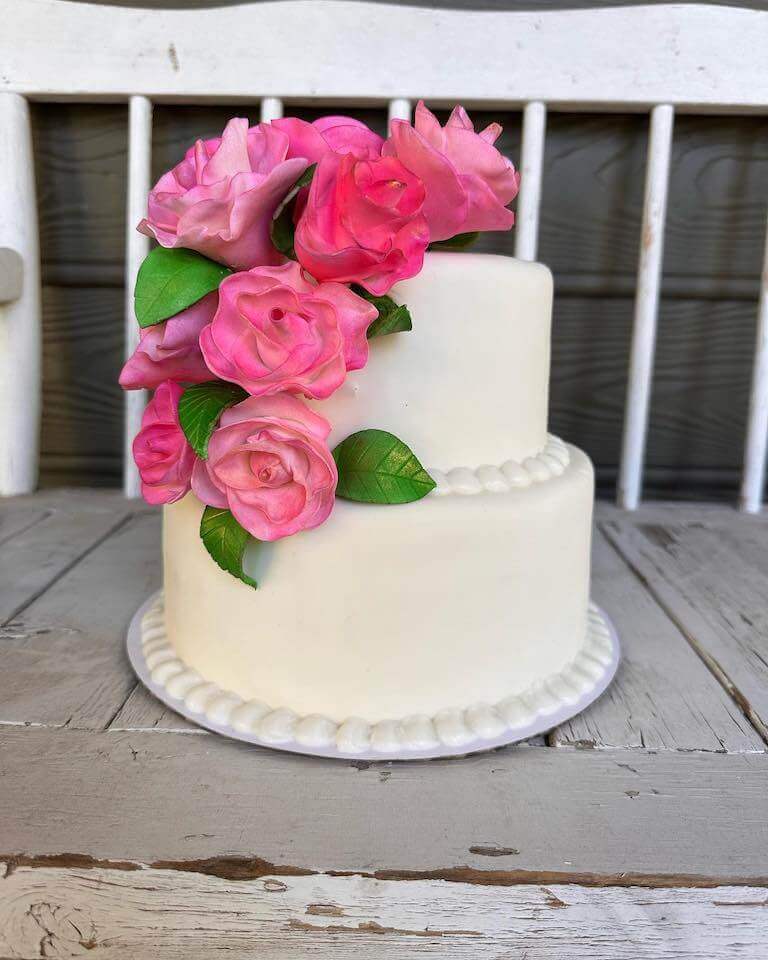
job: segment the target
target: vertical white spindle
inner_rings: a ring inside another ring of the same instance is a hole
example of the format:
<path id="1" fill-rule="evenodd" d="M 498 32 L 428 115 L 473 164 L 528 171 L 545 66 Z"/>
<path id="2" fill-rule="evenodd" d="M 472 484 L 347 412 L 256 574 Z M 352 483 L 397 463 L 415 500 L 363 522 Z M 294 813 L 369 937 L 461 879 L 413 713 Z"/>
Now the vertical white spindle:
<path id="1" fill-rule="evenodd" d="M 741 509 L 749 513 L 760 512 L 762 502 L 768 449 L 768 231 L 767 227 L 762 279 L 757 322 L 755 355 L 750 400 L 748 424 L 740 502 Z"/>
<path id="2" fill-rule="evenodd" d="M 125 333 L 125 356 L 130 356 L 139 341 L 139 331 L 134 312 L 133 294 L 138 270 L 149 250 L 149 239 L 135 229 L 147 210 L 147 196 L 151 186 L 152 103 L 145 96 L 132 96 L 129 101 L 128 178 L 126 217 Z M 123 485 L 126 498 L 140 496 L 140 480 L 132 455 L 132 442 L 139 429 L 146 400 L 146 391 L 125 391 L 124 398 L 124 440 Z"/>
<path id="3" fill-rule="evenodd" d="M 412 106 L 410 100 L 402 98 L 396 98 L 389 101 L 388 108 L 388 129 L 393 119 L 400 119 L 410 121 L 412 113 Z"/>
<path id="4" fill-rule="evenodd" d="M 518 259 L 532 261 L 536 260 L 537 250 L 546 122 L 546 105 L 538 100 L 527 104 L 524 110 L 521 159 L 521 181 L 517 207 L 515 255 Z"/>
<path id="5" fill-rule="evenodd" d="M 619 505 L 629 510 L 636 509 L 640 499 L 651 390 L 660 290 L 664 235 L 674 116 L 672 105 L 662 104 L 654 107 L 651 113 L 638 274 L 624 419 L 624 428 L 617 498 Z"/>
<path id="6" fill-rule="evenodd" d="M 267 123 L 274 119 L 280 119 L 283 115 L 283 103 L 281 99 L 273 97 L 266 97 L 261 100 L 260 115 L 260 122 Z"/>
<path id="7" fill-rule="evenodd" d="M 31 492 L 36 487 L 38 472 L 40 414 L 41 410 L 41 304 L 39 250 L 34 168 L 29 106 L 25 98 L 12 93 L 0 93 L 0 246 L 16 252 L 6 257 L 0 269 L 17 274 L 15 283 L 6 277 L 7 300 L 0 302 L 0 495 L 7 496 Z"/>

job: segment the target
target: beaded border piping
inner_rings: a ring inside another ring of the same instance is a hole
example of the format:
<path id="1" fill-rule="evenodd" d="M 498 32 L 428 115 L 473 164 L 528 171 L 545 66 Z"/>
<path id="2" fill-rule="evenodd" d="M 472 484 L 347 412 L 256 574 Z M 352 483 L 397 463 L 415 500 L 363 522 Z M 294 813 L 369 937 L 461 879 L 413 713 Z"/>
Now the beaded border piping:
<path id="1" fill-rule="evenodd" d="M 524 691 L 493 704 L 478 703 L 462 708 L 447 708 L 431 716 L 415 715 L 372 723 L 354 716 L 340 723 L 319 714 L 300 716 L 286 707 L 274 707 L 258 700 L 244 701 L 241 697 L 207 680 L 185 664 L 177 655 L 166 634 L 162 591 L 151 599 L 138 624 L 141 662 L 131 657 L 138 674 L 170 706 L 199 724 L 233 737 L 281 749 L 336 757 L 386 759 L 448 755 L 500 745 L 543 731 L 580 711 L 602 691 L 613 676 L 618 659 L 618 641 L 608 620 L 599 608 L 590 603 L 585 641 L 577 656 L 562 670 Z"/>
<path id="2" fill-rule="evenodd" d="M 549 434 L 543 451 L 520 462 L 509 459 L 499 466 L 483 465 L 476 468 L 456 467 L 446 472 L 431 468 L 427 471 L 437 485 L 431 492 L 431 496 L 442 496 L 451 494 L 470 495 L 486 492 L 495 493 L 508 493 L 516 489 L 524 489 L 536 483 L 542 483 L 562 474 L 570 463 L 571 457 L 567 446 L 559 437 Z"/>

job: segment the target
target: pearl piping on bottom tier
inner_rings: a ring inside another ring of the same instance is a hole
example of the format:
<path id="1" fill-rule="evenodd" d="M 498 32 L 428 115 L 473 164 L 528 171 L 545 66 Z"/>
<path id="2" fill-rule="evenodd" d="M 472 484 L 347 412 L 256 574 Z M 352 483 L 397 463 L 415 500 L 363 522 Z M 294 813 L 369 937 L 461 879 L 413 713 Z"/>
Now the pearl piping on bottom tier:
<path id="1" fill-rule="evenodd" d="M 319 714 L 300 716 L 286 707 L 273 707 L 259 700 L 244 701 L 241 697 L 208 681 L 178 658 L 166 634 L 162 593 L 157 598 L 141 621 L 142 652 L 152 680 L 193 714 L 200 714 L 211 722 L 254 736 L 265 744 L 280 746 L 291 744 L 308 748 L 335 747 L 341 754 L 388 753 L 399 750 L 427 750 L 441 745 L 459 748 L 479 739 L 489 739 L 527 727 L 539 718 L 555 713 L 565 705 L 575 704 L 601 681 L 612 658 L 611 630 L 595 605 L 589 605 L 585 640 L 577 656 L 560 671 L 522 691 L 493 704 L 477 703 L 461 708 L 446 708 L 431 716 L 419 714 L 371 723 L 362 718 L 350 717 L 340 723 Z"/>

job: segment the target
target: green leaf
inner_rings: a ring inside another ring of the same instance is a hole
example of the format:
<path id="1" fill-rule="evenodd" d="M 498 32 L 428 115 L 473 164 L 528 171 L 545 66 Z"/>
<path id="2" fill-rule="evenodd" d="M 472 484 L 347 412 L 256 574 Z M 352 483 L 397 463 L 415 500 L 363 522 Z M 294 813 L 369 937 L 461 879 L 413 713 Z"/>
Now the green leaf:
<path id="1" fill-rule="evenodd" d="M 292 260 L 296 260 L 294 246 L 295 226 L 293 222 L 293 210 L 292 205 L 286 205 L 273 220 L 271 226 L 271 239 L 274 246 L 280 253 Z"/>
<path id="2" fill-rule="evenodd" d="M 458 250 L 466 248 L 475 242 L 479 236 L 479 231 L 465 233 L 459 234 L 441 241 L 436 241 L 430 244 L 428 250 Z"/>
<path id="3" fill-rule="evenodd" d="M 234 383 L 217 380 L 189 386 L 185 389 L 179 402 L 178 413 L 180 425 L 188 441 L 197 455 L 203 459 L 207 459 L 209 440 L 221 415 L 225 409 L 245 399 L 248 395 L 244 389 Z"/>
<path id="4" fill-rule="evenodd" d="M 294 239 L 295 232 L 294 215 L 296 197 L 301 189 L 309 185 L 314 175 L 317 164 L 311 164 L 295 182 L 276 212 L 271 225 L 271 240 L 277 250 L 290 259 L 295 260 Z"/>
<path id="5" fill-rule="evenodd" d="M 136 317 L 140 327 L 145 328 L 161 322 L 187 308 L 209 293 L 217 289 L 222 280 L 233 271 L 193 251 L 181 248 L 172 249 L 157 247 L 151 251 L 141 264 L 137 276 L 134 298 Z"/>
<path id="6" fill-rule="evenodd" d="M 293 199 L 300 189 L 310 184 L 313 178 L 317 166 L 316 162 L 308 166 L 303 173 L 294 184 L 291 191 L 286 199 L 288 200 Z"/>
<path id="7" fill-rule="evenodd" d="M 430 492 L 436 485 L 409 447 L 392 434 L 378 429 L 368 429 L 356 433 L 347 438 L 334 449 L 333 455 L 338 468 L 339 478 L 336 495 L 341 498 L 363 502 L 381 504 L 399 504 L 419 500 Z"/>
<path id="8" fill-rule="evenodd" d="M 243 559 L 245 550 L 251 536 L 237 521 L 229 510 L 207 506 L 203 513 L 200 526 L 200 537 L 208 553 L 220 568 L 253 588 L 257 588 L 257 583 L 243 571 Z"/>
<path id="9" fill-rule="evenodd" d="M 361 286 L 354 284 L 350 287 L 355 293 L 375 306 L 378 311 L 378 316 L 369 326 L 366 334 L 368 339 L 398 332 L 404 332 L 412 330 L 412 319 L 407 306 L 397 304 L 390 296 L 377 296 L 370 293 Z"/>

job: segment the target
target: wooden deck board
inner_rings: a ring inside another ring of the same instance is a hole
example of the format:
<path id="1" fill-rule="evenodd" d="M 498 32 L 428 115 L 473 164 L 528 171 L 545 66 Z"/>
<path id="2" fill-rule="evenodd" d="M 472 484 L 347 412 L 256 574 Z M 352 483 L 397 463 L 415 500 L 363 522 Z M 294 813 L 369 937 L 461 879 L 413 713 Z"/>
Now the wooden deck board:
<path id="1" fill-rule="evenodd" d="M 704 883 L 768 885 L 768 805 L 765 798 L 768 755 L 514 747 L 461 760 L 366 765 L 293 756 L 221 738 L 153 733 L 7 727 L 0 728 L 4 809 L 14 812 L 0 823 L 0 855 L 76 854 L 100 861 L 132 861 L 246 878 L 272 872 L 352 872 L 380 877 L 462 880 L 469 882 L 582 882 L 698 885 Z"/>
<path id="2" fill-rule="evenodd" d="M 644 581 L 648 589 L 686 636 L 690 644 L 764 738 L 768 740 L 768 616 L 765 609 L 768 596 L 768 567 L 753 562 L 717 528 L 704 523 L 659 523 L 650 518 L 612 519 L 602 525 L 604 533 Z"/>
<path id="3" fill-rule="evenodd" d="M 765 750 L 766 745 L 731 696 L 725 691 L 692 648 L 685 637 L 602 533 L 597 529 L 594 539 L 592 575 L 592 596 L 604 608 L 617 626 L 621 647 L 621 662 L 614 682 L 600 699 L 585 711 L 553 732 L 550 741 L 557 746 L 615 747 L 736 752 Z"/>
<path id="4" fill-rule="evenodd" d="M 119 510 L 51 510 L 43 512 L 37 518 L 20 529 L 4 543 L 0 561 L 0 624 L 7 624 L 23 609 L 97 544 L 118 528 L 131 513 L 125 503 Z"/>
<path id="5" fill-rule="evenodd" d="M 211 956 L 284 958 L 310 952 L 321 958 L 526 957 L 530 960 L 648 960 L 694 958 L 762 960 L 768 935 L 768 756 L 765 739 L 768 696 L 768 516 L 747 518 L 726 507 L 651 504 L 632 515 L 598 504 L 592 593 L 613 617 L 622 640 L 623 662 L 615 683 L 594 706 L 544 739 L 464 760 L 376 764 L 316 760 L 256 748 L 205 733 L 173 713 L 136 685 L 124 654 L 124 632 L 133 611 L 160 582 L 159 517 L 111 492 L 53 491 L 0 503 L 0 558 L 9 572 L 0 586 L 0 610 L 11 616 L 0 637 L 0 878 L 0 957 L 101 955 L 209 960 Z"/>
<path id="6" fill-rule="evenodd" d="M 136 683 L 125 656 L 125 634 L 129 621 L 138 606 L 159 583 L 159 523 L 156 515 L 143 511 L 116 520 L 107 512 L 98 522 L 112 525 L 112 535 L 97 545 L 6 626 L 0 646 L 0 723 L 83 727 L 100 730 L 111 721 Z M 98 534 L 89 528 L 92 538 Z"/>
<path id="7" fill-rule="evenodd" d="M 48 937 L 46 947 L 58 949 L 56 956 L 92 955 L 110 960 L 132 957 L 172 960 L 205 960 L 222 955 L 232 960 L 296 958 L 310 955 L 321 960 L 407 960 L 424 957 L 458 960 L 700 960 L 763 958 L 768 923 L 764 888 L 726 887 L 699 889 L 586 888 L 574 885 L 534 884 L 502 887 L 428 881 L 384 881 L 361 877 L 269 876 L 245 882 L 155 869 L 150 874 L 96 868 L 89 871 L 18 867 L 2 883 L 8 890 L 5 909 L 0 899 L 0 956 L 26 956 L 29 945 Z"/>

